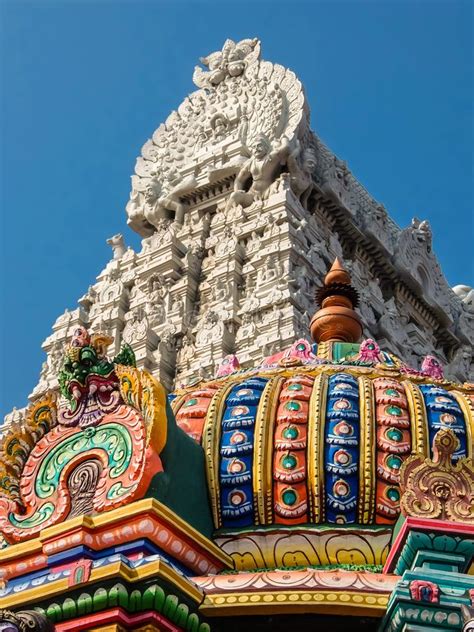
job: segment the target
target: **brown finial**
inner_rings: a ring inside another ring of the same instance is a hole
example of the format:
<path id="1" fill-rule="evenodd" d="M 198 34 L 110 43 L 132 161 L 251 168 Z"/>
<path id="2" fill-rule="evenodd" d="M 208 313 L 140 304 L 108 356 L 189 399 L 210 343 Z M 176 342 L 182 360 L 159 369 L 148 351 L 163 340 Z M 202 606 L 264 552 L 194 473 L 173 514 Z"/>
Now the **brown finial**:
<path id="1" fill-rule="evenodd" d="M 338 283 L 348 285 L 352 282 L 350 276 L 341 263 L 337 257 L 336 257 L 330 269 L 325 278 L 324 283 L 326 286 L 331 284 Z"/>
<path id="2" fill-rule="evenodd" d="M 354 308 L 358 306 L 358 293 L 351 284 L 351 279 L 349 274 L 344 268 L 337 257 L 324 280 L 324 285 L 316 292 L 316 299 L 321 308 L 314 315 L 310 324 L 311 334 L 316 343 L 330 341 L 357 342 L 362 334 L 362 327 L 360 319 Z"/>

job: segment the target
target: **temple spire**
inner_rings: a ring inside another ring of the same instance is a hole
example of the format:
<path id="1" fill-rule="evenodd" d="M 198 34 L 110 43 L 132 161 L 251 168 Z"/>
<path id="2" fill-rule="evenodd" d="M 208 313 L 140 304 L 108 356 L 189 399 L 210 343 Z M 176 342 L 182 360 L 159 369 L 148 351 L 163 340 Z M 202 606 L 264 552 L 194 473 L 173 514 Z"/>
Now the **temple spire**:
<path id="1" fill-rule="evenodd" d="M 358 306 L 358 293 L 352 285 L 350 276 L 337 257 L 325 278 L 323 286 L 316 292 L 316 299 L 320 309 L 315 312 L 310 324 L 311 335 L 316 343 L 331 341 L 338 341 L 355 343 L 359 341 L 362 333 L 362 327 L 360 319 L 354 308 Z"/>

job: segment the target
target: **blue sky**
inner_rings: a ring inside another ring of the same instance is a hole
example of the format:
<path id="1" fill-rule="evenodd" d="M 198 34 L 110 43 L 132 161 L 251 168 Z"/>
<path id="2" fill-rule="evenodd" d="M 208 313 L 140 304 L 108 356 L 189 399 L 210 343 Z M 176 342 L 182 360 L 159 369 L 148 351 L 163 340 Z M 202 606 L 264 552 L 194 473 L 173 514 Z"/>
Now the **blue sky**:
<path id="1" fill-rule="evenodd" d="M 406 226 L 414 215 L 430 220 L 434 233 L 434 247 L 450 284 L 463 283 L 474 285 L 473 236 L 473 110 L 473 60 L 472 2 L 456 1 L 282 1 L 224 2 L 94 1 L 0 0 L 1 116 L 1 213 L 0 256 L 2 269 L 0 303 L 0 413 L 23 405 L 37 379 L 44 356 L 40 346 L 57 316 L 67 308 L 72 309 L 111 255 L 105 239 L 120 230 L 130 245 L 138 246 L 138 238 L 127 229 L 124 212 L 135 160 L 144 141 L 193 88 L 191 76 L 198 57 L 220 48 L 226 38 L 260 37 L 264 58 L 292 68 L 304 83 L 312 114 L 312 127 L 343 160 L 400 225 Z"/>

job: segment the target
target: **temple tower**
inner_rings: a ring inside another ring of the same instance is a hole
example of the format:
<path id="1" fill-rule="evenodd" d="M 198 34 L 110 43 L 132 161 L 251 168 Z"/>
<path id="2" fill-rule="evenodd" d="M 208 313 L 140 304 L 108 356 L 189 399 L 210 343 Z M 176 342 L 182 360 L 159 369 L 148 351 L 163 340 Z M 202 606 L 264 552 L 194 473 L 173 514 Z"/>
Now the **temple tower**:
<path id="1" fill-rule="evenodd" d="M 120 234 L 108 239 L 114 255 L 75 308 L 59 317 L 43 346 L 47 355 L 33 399 L 54 386 L 63 343 L 78 324 L 112 335 L 118 348 L 123 341 L 134 345 L 139 367 L 149 369 L 169 390 L 192 379 L 212 377 L 224 356 L 234 354 L 244 368 L 289 345 L 295 339 L 307 335 L 316 290 L 335 257 L 344 263 L 360 296 L 360 315 L 364 336 L 379 339 L 382 348 L 415 365 L 425 354 L 435 354 L 446 367 L 446 374 L 462 381 L 472 379 L 474 320 L 473 290 L 465 286 L 450 289 L 433 253 L 430 223 L 414 218 L 411 226 L 401 230 L 390 218 L 385 208 L 374 200 L 339 159 L 310 131 L 309 110 L 301 83 L 292 71 L 261 59 L 259 40 L 249 39 L 236 43 L 228 39 L 222 49 L 205 57 L 192 76 L 198 89 L 190 94 L 143 146 L 132 177 L 132 189 L 126 209 L 129 227 L 143 237 L 140 252 L 126 247 Z"/>

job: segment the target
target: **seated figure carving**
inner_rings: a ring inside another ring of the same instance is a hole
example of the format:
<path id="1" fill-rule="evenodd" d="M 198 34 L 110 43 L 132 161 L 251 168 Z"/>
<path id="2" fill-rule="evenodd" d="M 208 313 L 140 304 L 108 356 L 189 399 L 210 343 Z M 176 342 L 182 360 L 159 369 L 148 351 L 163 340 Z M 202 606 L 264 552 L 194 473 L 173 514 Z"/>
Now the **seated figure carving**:
<path id="1" fill-rule="evenodd" d="M 283 137 L 278 147 L 273 148 L 266 134 L 261 133 L 256 135 L 251 147 L 251 156 L 238 173 L 234 185 L 234 191 L 229 199 L 228 207 L 235 205 L 240 205 L 245 208 L 251 205 L 255 200 L 264 199 L 270 186 L 278 177 L 281 167 L 285 164 L 289 149 L 289 142 L 287 138 Z M 249 190 L 245 188 L 250 178 L 251 184 Z"/>

